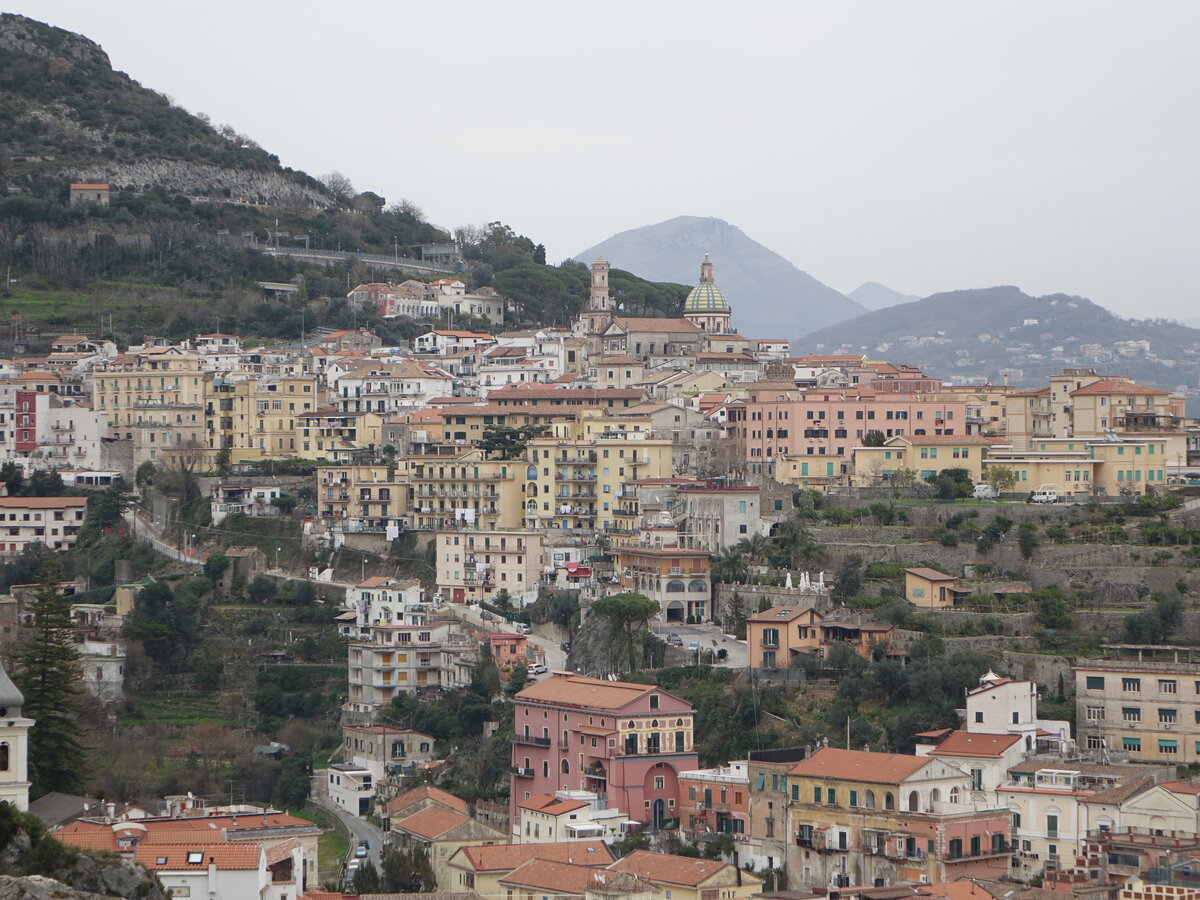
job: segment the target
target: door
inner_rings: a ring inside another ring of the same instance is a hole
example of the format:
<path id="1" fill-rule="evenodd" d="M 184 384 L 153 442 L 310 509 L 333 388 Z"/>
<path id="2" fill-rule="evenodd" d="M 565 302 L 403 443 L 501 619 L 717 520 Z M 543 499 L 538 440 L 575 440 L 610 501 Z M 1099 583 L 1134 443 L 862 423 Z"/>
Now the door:
<path id="1" fill-rule="evenodd" d="M 661 829 L 666 820 L 665 807 L 665 801 L 661 798 L 654 800 L 652 805 L 653 823 L 653 829 Z"/>

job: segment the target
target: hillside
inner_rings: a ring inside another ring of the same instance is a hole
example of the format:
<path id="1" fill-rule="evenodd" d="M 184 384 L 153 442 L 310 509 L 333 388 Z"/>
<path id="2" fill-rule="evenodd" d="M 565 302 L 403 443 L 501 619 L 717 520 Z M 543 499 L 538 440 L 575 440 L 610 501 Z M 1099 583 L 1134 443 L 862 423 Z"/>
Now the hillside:
<path id="1" fill-rule="evenodd" d="M 664 281 L 692 285 L 698 282 L 700 264 L 706 252 L 710 254 L 715 266 L 715 280 L 733 307 L 733 325 L 747 337 L 787 336 L 792 339 L 818 328 L 860 315 L 866 308 L 821 282 L 726 221 L 710 217 L 681 216 L 656 224 L 621 232 L 578 254 L 574 258 L 588 265 L 598 256 L 604 256 L 612 265 L 653 281 Z"/>
<path id="2" fill-rule="evenodd" d="M 917 295 L 910 295 L 904 294 L 877 282 L 865 282 L 847 295 L 868 310 L 877 310 L 903 303 L 913 302 L 922 298 Z"/>
<path id="3" fill-rule="evenodd" d="M 809 334 L 793 344 L 796 352 L 858 351 L 922 367 L 932 374 L 959 380 L 1001 379 L 1007 369 L 1012 383 L 1031 385 L 1043 383 L 1046 376 L 1068 366 L 1092 366 L 1131 375 L 1145 383 L 1171 389 L 1184 385 L 1196 386 L 1200 368 L 1200 331 L 1162 320 L 1124 320 L 1087 299 L 1058 294 L 1034 298 L 1011 286 L 938 293 L 922 300 L 885 308 Z"/>
<path id="4" fill-rule="evenodd" d="M 0 174 L 11 191 L 42 197 L 60 192 L 69 181 L 100 181 L 137 192 L 153 186 L 174 194 L 235 198 L 290 207 L 327 206 L 332 198 L 326 187 L 307 175 L 281 167 L 277 158 L 228 126 L 217 128 L 171 103 L 169 98 L 143 87 L 122 72 L 115 71 L 103 49 L 85 37 L 17 15 L 0 14 Z"/>

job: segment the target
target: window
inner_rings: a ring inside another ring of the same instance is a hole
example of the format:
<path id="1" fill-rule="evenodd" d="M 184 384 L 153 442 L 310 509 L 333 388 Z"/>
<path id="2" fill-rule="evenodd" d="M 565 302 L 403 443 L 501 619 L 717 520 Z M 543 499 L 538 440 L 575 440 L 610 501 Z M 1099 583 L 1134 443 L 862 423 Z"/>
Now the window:
<path id="1" fill-rule="evenodd" d="M 813 800 L 814 804 L 821 804 L 822 794 L 821 789 L 819 786 L 813 788 Z"/>
<path id="2" fill-rule="evenodd" d="M 1086 688 L 1089 690 L 1104 690 L 1105 684 L 1105 680 L 1103 676 L 1086 676 Z M 1200 693 L 1200 682 L 1198 682 L 1198 693 Z"/>
<path id="3" fill-rule="evenodd" d="M 858 792 L 855 790 L 850 790 L 849 795 L 849 805 L 852 807 L 858 807 Z"/>
<path id="4" fill-rule="evenodd" d="M 1132 677 L 1122 677 L 1122 691 L 1127 692 L 1140 692 L 1140 678 Z"/>
<path id="5" fill-rule="evenodd" d="M 1126 707 L 1122 709 L 1122 719 L 1126 722 L 1141 722 L 1141 710 L 1137 707 Z"/>
<path id="6" fill-rule="evenodd" d="M 1160 739 L 1158 742 L 1159 752 L 1166 755 L 1174 755 L 1178 754 L 1178 742 L 1175 740 Z"/>
<path id="7" fill-rule="evenodd" d="M 1160 693 L 1175 694 L 1177 693 L 1177 681 L 1173 679 L 1159 679 L 1158 684 Z"/>
<path id="8" fill-rule="evenodd" d="M 187 863 L 191 865 L 202 864 L 204 855 L 202 851 L 189 851 L 187 854 Z"/>
<path id="9" fill-rule="evenodd" d="M 1158 713 L 1158 719 L 1160 724 L 1174 724 L 1178 722 L 1177 710 L 1170 708 L 1159 708 Z"/>
<path id="10" fill-rule="evenodd" d="M 655 790 L 663 790 L 665 787 L 665 776 L 655 776 Z"/>
<path id="11" fill-rule="evenodd" d="M 976 711 L 974 715 L 976 723 L 982 723 L 984 720 L 984 716 L 982 711 Z"/>
<path id="12" fill-rule="evenodd" d="M 836 790 L 835 788 L 827 788 L 827 803 L 830 805 L 837 805 Z"/>
<path id="13" fill-rule="evenodd" d="M 1046 815 L 1046 827 L 1047 837 L 1053 839 L 1058 837 L 1058 815 Z"/>
<path id="14" fill-rule="evenodd" d="M 1141 739 L 1136 737 L 1122 737 L 1122 749 L 1126 751 L 1141 752 Z"/>
<path id="15" fill-rule="evenodd" d="M 1086 717 L 1088 721 L 1101 721 L 1105 719 L 1105 709 L 1101 706 L 1088 706 L 1086 709 Z"/>

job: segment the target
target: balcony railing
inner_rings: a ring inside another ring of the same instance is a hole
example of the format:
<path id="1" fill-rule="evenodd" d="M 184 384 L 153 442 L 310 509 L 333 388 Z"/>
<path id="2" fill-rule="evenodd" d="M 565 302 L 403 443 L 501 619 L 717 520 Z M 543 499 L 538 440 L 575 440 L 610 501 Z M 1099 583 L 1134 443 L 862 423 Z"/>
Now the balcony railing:
<path id="1" fill-rule="evenodd" d="M 542 747 L 551 747 L 551 740 L 549 737 L 538 737 L 530 735 L 518 734 L 513 734 L 512 739 L 513 743 Z"/>
<path id="2" fill-rule="evenodd" d="M 520 778 L 534 778 L 534 771 L 532 768 L 514 767 L 510 767 L 510 773 Z"/>

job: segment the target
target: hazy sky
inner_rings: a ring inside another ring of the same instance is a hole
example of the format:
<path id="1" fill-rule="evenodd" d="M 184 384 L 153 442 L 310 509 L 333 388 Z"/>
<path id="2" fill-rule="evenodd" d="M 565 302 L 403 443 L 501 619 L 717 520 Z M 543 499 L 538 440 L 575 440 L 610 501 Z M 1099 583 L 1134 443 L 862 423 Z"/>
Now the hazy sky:
<path id="1" fill-rule="evenodd" d="M 1032 293 L 1081 293 L 1125 315 L 1200 316 L 1195 277 L 1200 211 L 1200 2 L 1176 2 L 922 2 L 740 2 L 428 2 L 127 2 L 123 0 L 10 0 L 4 7 L 84 34 L 103 45 L 116 69 L 252 136 L 287 164 L 318 175 L 337 169 L 392 201 L 407 196 L 444 227 L 501 219 L 545 245 L 555 262 L 620 231 L 683 214 L 720 216 L 841 291 L 873 279 L 908 293 L 1013 283 Z"/>

